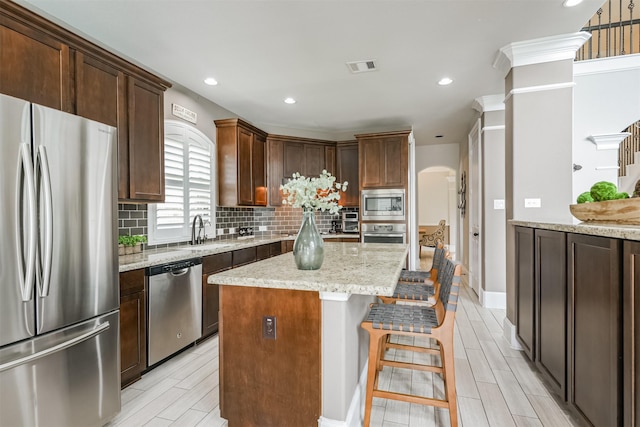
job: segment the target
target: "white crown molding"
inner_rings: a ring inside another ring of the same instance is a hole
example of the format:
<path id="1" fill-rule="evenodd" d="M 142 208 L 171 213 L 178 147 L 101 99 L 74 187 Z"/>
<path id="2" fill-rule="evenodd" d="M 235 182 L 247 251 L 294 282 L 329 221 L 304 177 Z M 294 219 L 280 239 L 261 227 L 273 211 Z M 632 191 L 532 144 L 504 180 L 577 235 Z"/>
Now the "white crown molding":
<path id="1" fill-rule="evenodd" d="M 578 61 L 574 63 L 574 76 L 580 76 L 621 71 L 640 70 L 640 54 L 634 54 L 632 55 L 628 55 L 603 58 L 588 60 Z"/>
<path id="2" fill-rule="evenodd" d="M 609 134 L 593 135 L 589 136 L 586 138 L 596 145 L 596 150 L 618 150 L 621 142 L 626 138 L 632 134 L 628 132 L 622 132 L 620 133 Z"/>
<path id="3" fill-rule="evenodd" d="M 476 98 L 473 103 L 472 107 L 477 111 L 481 113 L 485 112 L 496 111 L 502 111 L 505 109 L 504 100 L 504 94 L 495 94 L 493 95 L 489 95 Z"/>
<path id="4" fill-rule="evenodd" d="M 507 95 L 504 100 L 505 105 L 512 95 L 519 94 L 538 92 L 553 90 L 563 89 L 572 87 L 576 86 L 576 82 L 565 82 L 563 83 L 558 83 L 543 85 L 524 87 L 512 89 Z"/>
<path id="5" fill-rule="evenodd" d="M 592 35 L 587 32 L 578 32 L 576 33 L 553 36 L 525 41 L 511 43 L 505 46 L 500 49 L 494 62 L 493 67 L 501 71 L 503 76 L 506 76 L 510 70 L 515 67 L 570 59 L 574 59 L 576 52 Z"/>
<path id="6" fill-rule="evenodd" d="M 487 126 L 483 127 L 481 131 L 484 133 L 484 132 L 498 130 L 505 130 L 507 126 L 503 125 L 495 125 L 493 126 Z"/>

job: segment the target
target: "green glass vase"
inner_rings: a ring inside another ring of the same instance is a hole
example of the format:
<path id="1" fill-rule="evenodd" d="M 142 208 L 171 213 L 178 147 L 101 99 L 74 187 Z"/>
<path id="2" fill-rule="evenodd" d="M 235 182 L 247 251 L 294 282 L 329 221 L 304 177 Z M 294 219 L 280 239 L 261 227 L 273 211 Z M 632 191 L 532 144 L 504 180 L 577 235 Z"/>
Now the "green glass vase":
<path id="1" fill-rule="evenodd" d="M 293 246 L 293 254 L 297 268 L 301 270 L 316 270 L 320 268 L 324 259 L 324 242 L 317 228 L 315 220 L 315 210 L 304 210 L 302 223 Z"/>

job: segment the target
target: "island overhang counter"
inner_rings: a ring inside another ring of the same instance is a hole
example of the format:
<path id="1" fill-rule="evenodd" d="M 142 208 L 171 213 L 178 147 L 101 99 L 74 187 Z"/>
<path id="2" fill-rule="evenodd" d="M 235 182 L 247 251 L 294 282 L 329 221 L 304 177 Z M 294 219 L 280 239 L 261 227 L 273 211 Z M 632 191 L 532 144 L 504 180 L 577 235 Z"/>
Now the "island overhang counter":
<path id="1" fill-rule="evenodd" d="M 297 270 L 292 253 L 285 254 L 255 263 L 209 276 L 208 283 L 220 285 L 220 400 L 221 416 L 229 421 L 229 427 L 248 425 L 273 426 L 342 426 L 361 425 L 361 405 L 364 395 L 368 349 L 368 335 L 359 326 L 377 295 L 391 295 L 406 261 L 409 246 L 401 244 L 341 243 L 325 243 L 325 260 L 320 270 Z"/>

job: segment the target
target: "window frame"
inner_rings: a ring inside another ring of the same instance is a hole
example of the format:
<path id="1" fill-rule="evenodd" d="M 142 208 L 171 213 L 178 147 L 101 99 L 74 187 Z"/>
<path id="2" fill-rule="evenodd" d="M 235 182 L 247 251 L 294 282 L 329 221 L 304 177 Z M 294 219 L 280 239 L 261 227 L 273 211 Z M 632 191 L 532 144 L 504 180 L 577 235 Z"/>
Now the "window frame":
<path id="1" fill-rule="evenodd" d="M 193 126 L 177 120 L 170 120 L 168 119 L 164 121 L 164 140 L 168 139 L 179 142 L 188 146 L 190 137 L 195 136 L 194 140 L 199 142 L 208 143 L 211 149 L 211 184 L 210 195 L 211 199 L 210 214 L 210 219 L 211 225 L 205 224 L 205 230 L 209 229 L 215 231 L 216 219 L 217 193 L 217 151 L 215 141 Z M 151 245 L 157 245 L 186 242 L 191 240 L 191 218 L 189 207 L 183 204 L 183 208 L 187 213 L 187 222 L 182 224 L 179 233 L 175 233 L 170 231 L 157 229 L 157 208 L 158 204 L 149 204 L 148 213 L 148 243 Z M 184 196 L 185 202 L 189 195 L 188 176 L 184 188 L 185 191 Z M 188 149 L 185 158 L 185 167 L 188 167 Z M 194 135 L 189 135 L 190 131 Z"/>

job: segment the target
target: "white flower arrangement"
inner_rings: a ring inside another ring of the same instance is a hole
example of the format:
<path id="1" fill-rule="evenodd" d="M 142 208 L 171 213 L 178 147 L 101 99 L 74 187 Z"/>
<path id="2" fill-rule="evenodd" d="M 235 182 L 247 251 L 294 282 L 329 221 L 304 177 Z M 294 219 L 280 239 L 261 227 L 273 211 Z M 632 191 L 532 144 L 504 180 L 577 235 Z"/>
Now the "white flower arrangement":
<path id="1" fill-rule="evenodd" d="M 282 203 L 287 204 L 297 208 L 301 207 L 306 210 L 314 210 L 327 211 L 334 215 L 342 208 L 338 204 L 340 197 L 339 191 L 346 191 L 348 183 L 347 181 L 342 183 L 336 182 L 336 177 L 324 170 L 318 177 L 309 177 L 301 176 L 300 173 L 294 173 L 292 178 L 286 184 L 279 186 L 286 198 Z"/>

